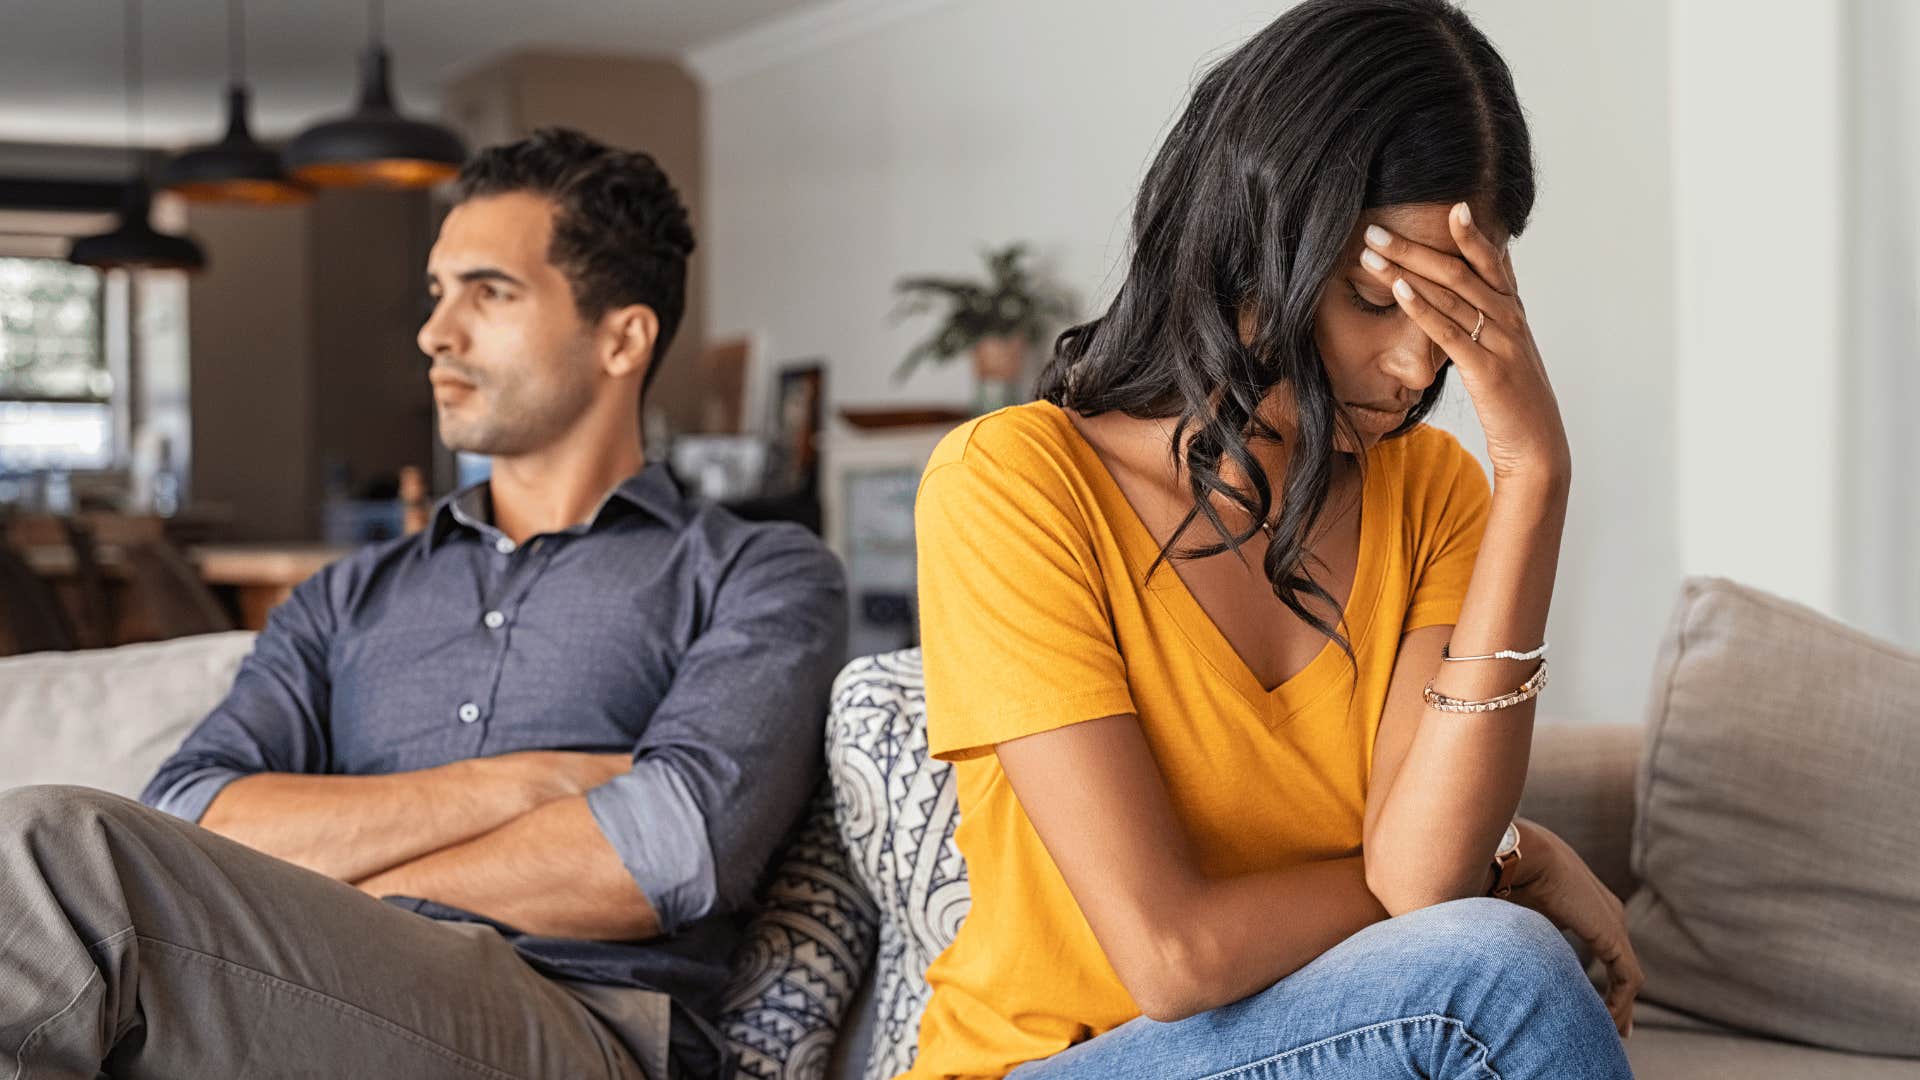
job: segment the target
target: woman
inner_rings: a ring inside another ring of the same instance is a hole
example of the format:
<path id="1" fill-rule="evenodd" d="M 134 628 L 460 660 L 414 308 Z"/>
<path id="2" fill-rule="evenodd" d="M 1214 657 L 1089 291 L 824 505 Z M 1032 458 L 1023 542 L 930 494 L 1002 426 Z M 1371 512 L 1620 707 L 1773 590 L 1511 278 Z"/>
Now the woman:
<path id="1" fill-rule="evenodd" d="M 1524 228 L 1535 194 L 1528 134 L 1506 65 L 1466 16 L 1439 0 L 1308 0 L 1261 32 L 1205 75 L 1143 181 L 1128 275 L 1105 316 L 1063 334 L 1035 402 L 983 417 L 948 436 L 930 462 L 918 498 L 920 581 L 931 752 L 955 763 L 973 905 L 954 942 L 933 964 L 913 1077 L 1014 1075 L 1025 1080 L 1094 1077 L 1621 1077 L 1639 973 L 1615 899 L 1562 840 L 1513 814 L 1523 784 L 1571 470 L 1568 441 L 1520 300 L 1507 242 Z M 1422 424 L 1455 366 L 1484 427 L 1493 481 L 1452 436 Z M 1604 1002 L 1556 927 L 1574 930 L 1607 964 Z"/>

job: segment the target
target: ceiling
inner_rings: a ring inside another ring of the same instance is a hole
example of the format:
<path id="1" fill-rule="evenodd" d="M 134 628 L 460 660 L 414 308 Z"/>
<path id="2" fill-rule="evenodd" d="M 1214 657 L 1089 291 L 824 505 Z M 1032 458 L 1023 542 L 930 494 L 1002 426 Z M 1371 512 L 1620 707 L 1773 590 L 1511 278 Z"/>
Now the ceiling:
<path id="1" fill-rule="evenodd" d="M 500 55 L 532 49 L 674 57 L 786 14 L 823 5 L 829 0 L 402 0 L 385 0 L 385 37 L 392 59 L 397 95 L 403 109 L 433 111 L 444 83 Z M 123 144 L 127 139 L 123 45 L 124 8 L 121 0 L 0 0 L 0 141 Z M 367 38 L 367 6 L 355 0 L 254 0 L 245 4 L 247 80 L 253 88 L 255 134 L 269 138 L 284 138 L 319 118 L 350 108 L 359 53 Z M 141 24 L 145 139 L 147 145 L 174 146 L 216 139 L 221 131 L 227 67 L 227 0 L 143 0 Z"/>

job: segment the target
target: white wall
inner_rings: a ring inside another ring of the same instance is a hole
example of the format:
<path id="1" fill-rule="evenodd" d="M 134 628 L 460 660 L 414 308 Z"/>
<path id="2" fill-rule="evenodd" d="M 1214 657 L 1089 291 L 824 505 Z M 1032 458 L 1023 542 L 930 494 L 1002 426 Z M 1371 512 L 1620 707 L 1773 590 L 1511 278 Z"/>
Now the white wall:
<path id="1" fill-rule="evenodd" d="M 1678 520 L 1682 568 L 1688 573 L 1723 574 L 1787 596 L 1909 647 L 1920 649 L 1920 441 L 1911 418 L 1920 406 L 1920 211 L 1920 16 L 1908 0 L 1820 0 L 1768 6 L 1760 19 L 1746 0 L 1688 0 L 1672 5 L 1676 330 Z"/>
<path id="2" fill-rule="evenodd" d="M 1677 222 L 1674 250 L 1678 304 L 1679 518 L 1682 566 L 1690 573 L 1716 573 L 1759 584 L 1823 610 L 1834 610 L 1839 589 L 1841 414 L 1844 157 L 1841 0 L 1769 6 L 1768 18 L 1752 18 L 1737 0 L 1698 0 L 1673 4 L 1673 129 Z"/>
<path id="3" fill-rule="evenodd" d="M 825 355 L 832 403 L 965 400 L 969 377 L 956 367 L 894 385 L 888 375 L 921 327 L 889 325 L 892 280 L 906 272 L 971 271 L 980 247 L 1019 237 L 1033 243 L 1045 266 L 1090 305 L 1109 296 L 1126 243 L 1126 214 L 1141 172 L 1200 67 L 1259 28 L 1285 5 L 1217 0 L 1182 3 L 984 0 L 918 1 L 896 16 L 877 17 L 875 4 L 844 2 L 792 23 L 784 51 L 777 25 L 691 58 L 709 77 L 709 227 L 705 241 L 712 330 L 759 332 L 773 360 Z M 1629 0 L 1601 6 L 1475 0 L 1467 6 L 1508 59 L 1532 123 L 1542 186 L 1533 224 L 1515 247 L 1516 265 L 1575 449 L 1577 477 L 1550 629 L 1557 678 L 1542 716 L 1590 721 L 1639 719 L 1655 647 L 1679 582 L 1675 486 L 1674 305 L 1665 0 Z M 1439 419 L 1478 452 L 1484 443 L 1467 401 L 1444 403 Z"/>

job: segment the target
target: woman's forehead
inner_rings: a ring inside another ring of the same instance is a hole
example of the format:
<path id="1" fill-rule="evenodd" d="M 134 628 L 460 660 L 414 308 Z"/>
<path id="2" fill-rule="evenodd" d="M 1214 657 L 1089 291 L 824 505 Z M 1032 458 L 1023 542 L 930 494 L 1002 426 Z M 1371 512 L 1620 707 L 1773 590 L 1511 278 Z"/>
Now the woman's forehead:
<path id="1" fill-rule="evenodd" d="M 1451 233 L 1449 222 L 1452 203 L 1407 204 L 1369 209 L 1363 212 L 1355 232 L 1357 239 L 1368 225 L 1377 224 L 1400 236 L 1447 254 L 1460 254 L 1460 250 Z M 1498 247 L 1506 238 L 1500 233 L 1487 230 L 1484 223 L 1476 219 L 1475 226 L 1481 228 Z"/>

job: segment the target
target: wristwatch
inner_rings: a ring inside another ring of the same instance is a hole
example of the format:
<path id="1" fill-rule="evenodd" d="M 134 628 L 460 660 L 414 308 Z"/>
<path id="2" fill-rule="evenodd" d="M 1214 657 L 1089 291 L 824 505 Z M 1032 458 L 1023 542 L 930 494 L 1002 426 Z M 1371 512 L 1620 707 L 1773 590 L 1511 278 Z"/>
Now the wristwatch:
<path id="1" fill-rule="evenodd" d="M 1519 835 L 1516 823 L 1510 822 L 1501 840 L 1493 860 L 1494 879 L 1487 895 L 1499 898 L 1506 898 L 1512 891 L 1511 881 L 1513 869 L 1522 857 L 1519 847 Z"/>

